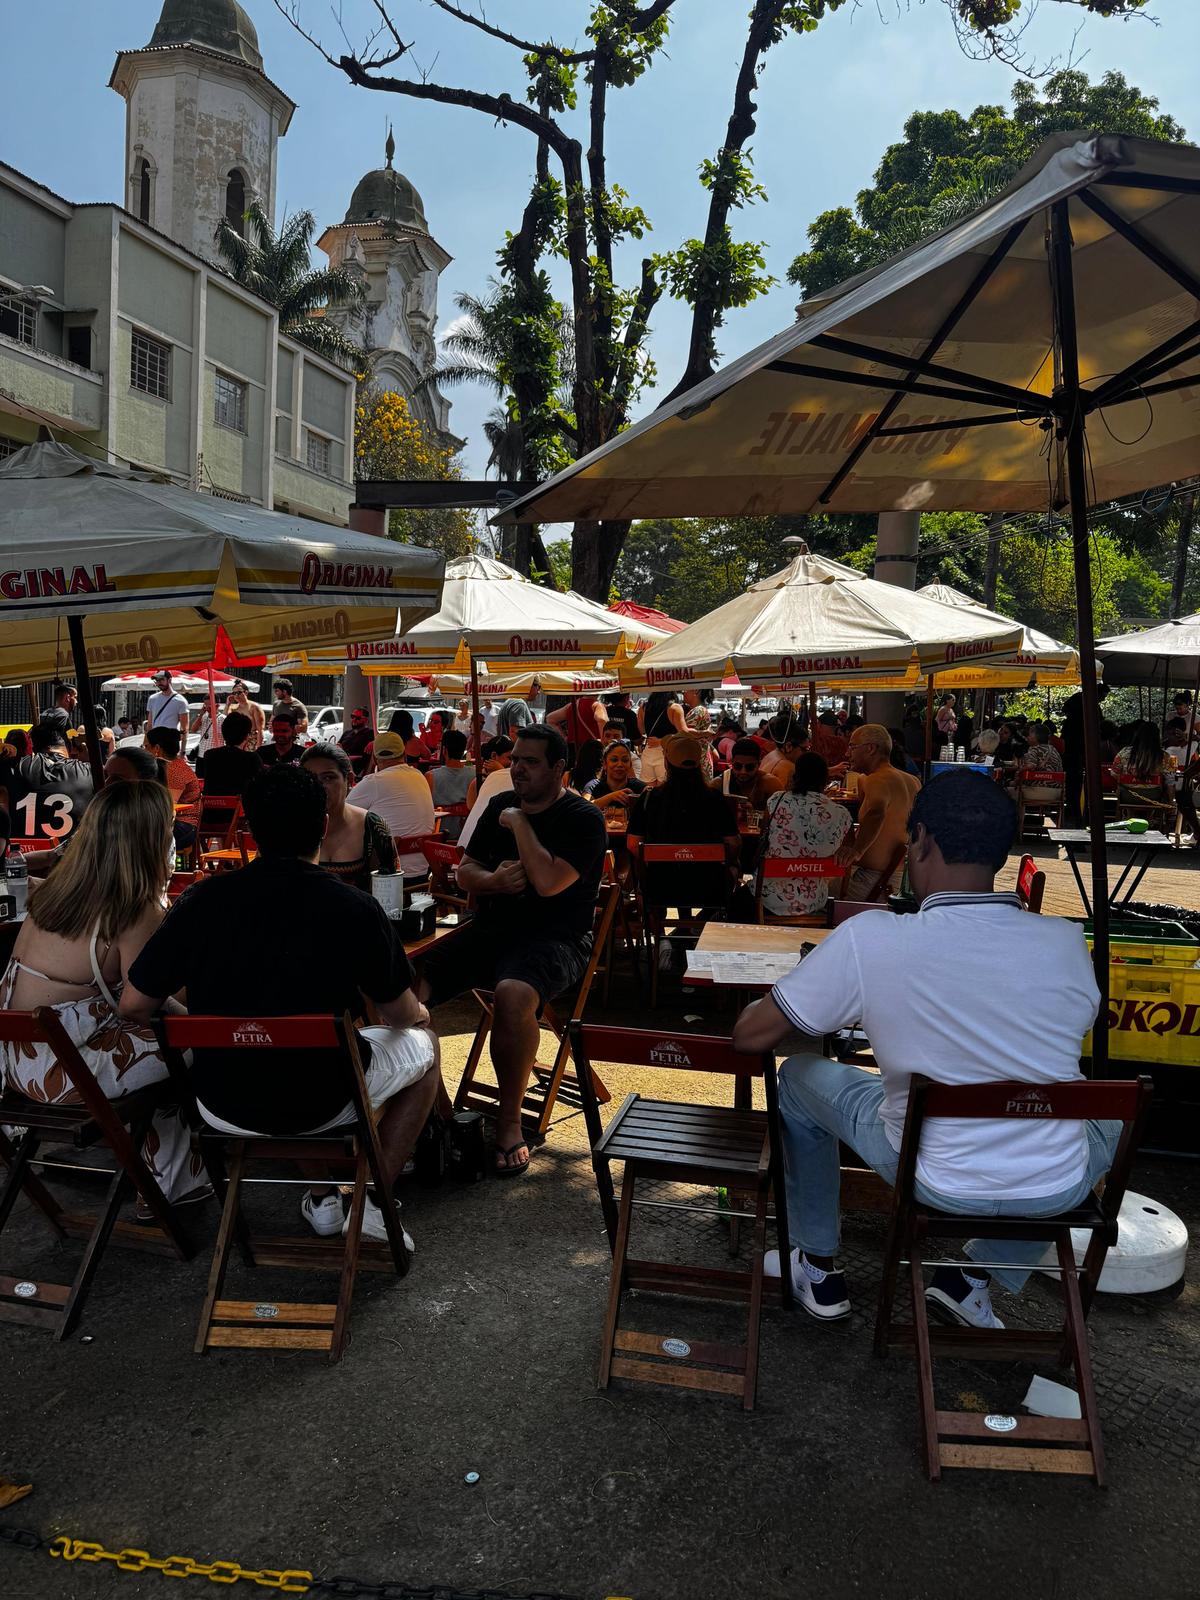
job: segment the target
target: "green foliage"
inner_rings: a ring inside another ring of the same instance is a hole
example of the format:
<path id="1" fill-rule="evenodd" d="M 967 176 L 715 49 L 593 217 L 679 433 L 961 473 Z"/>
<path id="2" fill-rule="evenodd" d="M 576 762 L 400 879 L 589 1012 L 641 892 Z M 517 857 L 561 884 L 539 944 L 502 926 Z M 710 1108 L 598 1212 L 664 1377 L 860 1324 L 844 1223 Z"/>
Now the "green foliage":
<path id="1" fill-rule="evenodd" d="M 997 105 L 980 105 L 967 117 L 954 110 L 915 112 L 905 123 L 903 139 L 887 148 L 874 175 L 874 184 L 858 193 L 854 211 L 844 206 L 822 214 L 808 229 L 809 249 L 794 259 L 787 276 L 810 297 L 951 224 L 984 203 L 1009 182 L 1045 139 L 1058 132 L 1080 128 L 1178 142 L 1185 130 L 1151 98 L 1115 71 L 1094 82 L 1079 70 L 1063 70 L 1036 84 L 1021 80 L 1013 87 L 1011 112 Z M 959 10 L 977 12 L 977 26 L 989 0 L 964 0 Z M 1113 3 L 1103 14 L 1118 15 L 1123 8 Z"/>
<path id="2" fill-rule="evenodd" d="M 636 27 L 635 20 L 641 7 L 641 0 L 607 0 L 593 10 L 587 31 L 589 39 L 606 53 L 608 81 L 615 87 L 627 87 L 634 83 L 647 71 L 655 56 L 666 43 L 670 26 L 669 14 L 665 14 L 646 26 Z"/>
<path id="3" fill-rule="evenodd" d="M 280 331 L 331 360 L 347 365 L 361 361 L 363 352 L 323 317 L 324 308 L 359 304 L 365 291 L 356 277 L 340 268 L 311 269 L 311 239 L 316 227 L 313 212 L 302 211 L 285 218 L 276 233 L 270 219 L 256 202 L 251 202 L 245 215 L 247 232 L 244 237 L 223 217 L 217 227 L 217 246 L 233 277 L 278 308 Z"/>
<path id="4" fill-rule="evenodd" d="M 544 546 L 549 563 L 549 573 L 555 588 L 564 593 L 572 587 L 572 557 L 571 544 L 568 539 L 559 539 Z M 534 571 L 535 580 L 540 581 L 542 574 Z"/>

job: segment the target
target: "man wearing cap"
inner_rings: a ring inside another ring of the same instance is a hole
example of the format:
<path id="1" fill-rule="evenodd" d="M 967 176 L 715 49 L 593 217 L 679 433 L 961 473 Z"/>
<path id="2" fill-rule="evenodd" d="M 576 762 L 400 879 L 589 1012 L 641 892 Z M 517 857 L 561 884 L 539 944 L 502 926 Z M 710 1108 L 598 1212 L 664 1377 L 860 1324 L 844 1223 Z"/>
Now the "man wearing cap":
<path id="1" fill-rule="evenodd" d="M 364 708 L 356 707 L 351 710 L 349 716 L 349 726 L 345 728 L 338 742 L 350 760 L 356 778 L 361 778 L 366 770 L 370 756 L 370 748 L 375 737 L 371 728 L 367 712 Z"/>
<path id="2" fill-rule="evenodd" d="M 147 703 L 147 716 L 145 729 L 147 733 L 156 728 L 167 728 L 179 731 L 182 742 L 186 739 L 189 727 L 189 714 L 186 700 L 181 694 L 174 690 L 170 671 L 162 668 L 153 675 L 158 690 L 150 696 Z"/>
<path id="3" fill-rule="evenodd" d="M 405 739 L 400 733 L 386 732 L 376 736 L 374 742 L 376 770 L 356 784 L 351 795 L 353 804 L 375 812 L 382 820 L 394 838 L 409 838 L 433 833 L 435 822 L 433 797 L 429 786 L 421 772 L 405 760 Z M 421 851 L 408 851 L 399 856 L 399 867 L 406 877 L 424 877 L 428 871 L 427 861 Z"/>

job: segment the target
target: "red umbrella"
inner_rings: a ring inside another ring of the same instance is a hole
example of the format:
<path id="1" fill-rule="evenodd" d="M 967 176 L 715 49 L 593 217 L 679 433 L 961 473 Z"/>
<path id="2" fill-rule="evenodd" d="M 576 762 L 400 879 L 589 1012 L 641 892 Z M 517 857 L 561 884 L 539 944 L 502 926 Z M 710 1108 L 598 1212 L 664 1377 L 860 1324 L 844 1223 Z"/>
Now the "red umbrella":
<path id="1" fill-rule="evenodd" d="M 621 600 L 610 605 L 607 609 L 630 618 L 640 623 L 671 633 L 678 633 L 689 625 L 673 618 L 653 607 L 648 607 L 632 601 Z"/>

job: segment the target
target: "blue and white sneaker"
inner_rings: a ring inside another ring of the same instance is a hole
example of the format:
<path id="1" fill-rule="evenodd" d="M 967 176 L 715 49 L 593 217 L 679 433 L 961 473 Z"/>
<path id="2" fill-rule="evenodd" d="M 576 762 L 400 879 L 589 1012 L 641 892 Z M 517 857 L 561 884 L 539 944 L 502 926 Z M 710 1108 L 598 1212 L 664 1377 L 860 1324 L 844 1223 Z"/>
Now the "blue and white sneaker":
<path id="1" fill-rule="evenodd" d="M 797 1247 L 791 1251 L 790 1262 L 793 1292 L 798 1302 L 810 1315 L 821 1321 L 842 1320 L 850 1315 L 851 1309 L 844 1273 L 837 1271 L 824 1271 L 812 1265 Z M 779 1250 L 771 1250 L 764 1254 L 764 1276 L 780 1277 Z"/>
<path id="2" fill-rule="evenodd" d="M 930 1285 L 925 1291 L 927 1307 L 946 1320 L 965 1327 L 1002 1330 L 1005 1326 L 996 1316 L 991 1306 L 989 1280 L 969 1277 L 965 1271 L 955 1267 L 943 1267 L 937 1269 Z"/>

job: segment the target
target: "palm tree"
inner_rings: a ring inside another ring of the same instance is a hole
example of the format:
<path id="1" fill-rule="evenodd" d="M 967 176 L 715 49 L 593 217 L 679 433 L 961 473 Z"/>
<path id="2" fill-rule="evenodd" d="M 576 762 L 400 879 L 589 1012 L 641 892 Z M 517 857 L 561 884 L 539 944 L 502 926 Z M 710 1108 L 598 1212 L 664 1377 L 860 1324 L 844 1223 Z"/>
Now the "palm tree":
<path id="1" fill-rule="evenodd" d="M 224 217 L 217 223 L 217 245 L 234 278 L 278 308 L 280 331 L 323 356 L 344 364 L 362 364 L 363 352 L 324 316 L 315 315 L 326 308 L 358 305 L 364 297 L 364 287 L 356 277 L 338 266 L 312 270 L 310 250 L 316 221 L 312 211 L 301 211 L 285 218 L 277 234 L 263 209 L 253 201 L 245 212 L 246 234 L 241 234 Z"/>

